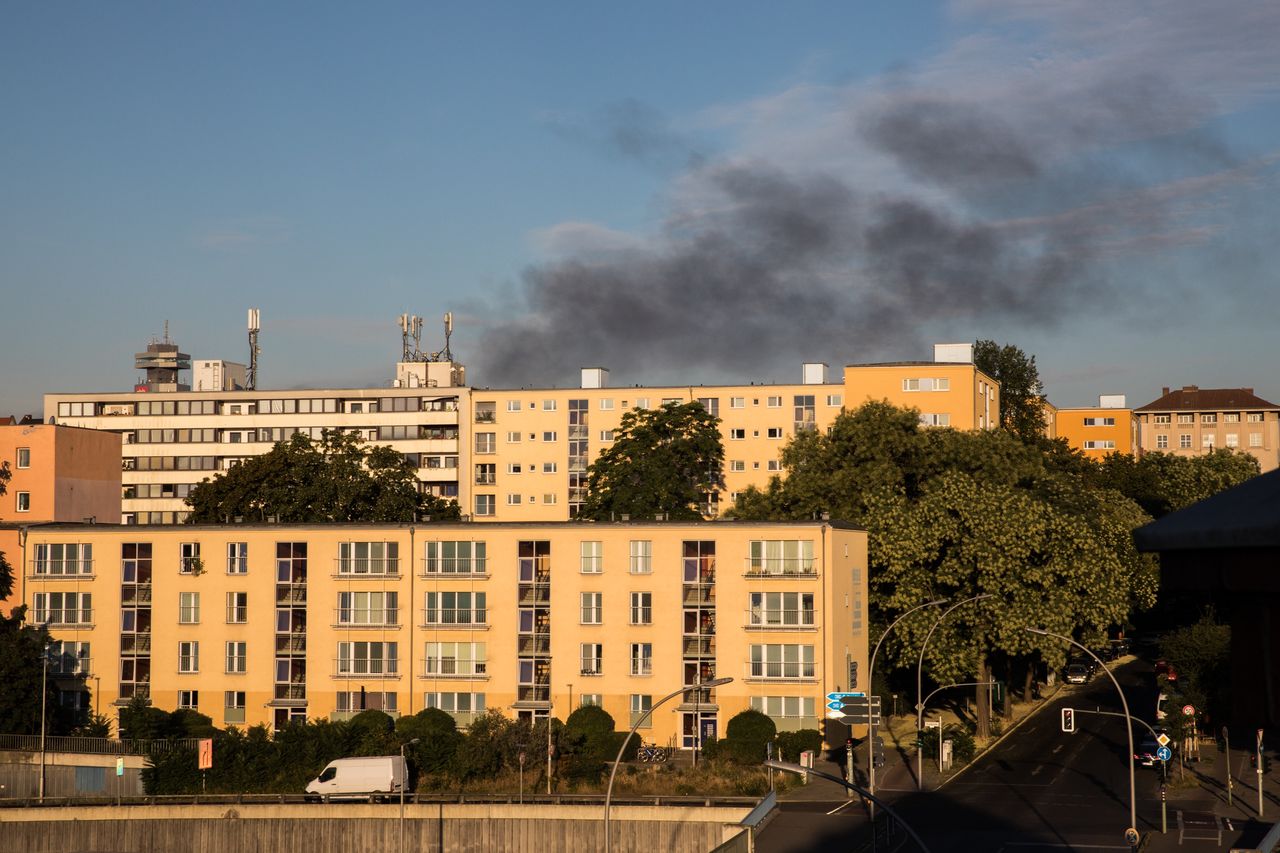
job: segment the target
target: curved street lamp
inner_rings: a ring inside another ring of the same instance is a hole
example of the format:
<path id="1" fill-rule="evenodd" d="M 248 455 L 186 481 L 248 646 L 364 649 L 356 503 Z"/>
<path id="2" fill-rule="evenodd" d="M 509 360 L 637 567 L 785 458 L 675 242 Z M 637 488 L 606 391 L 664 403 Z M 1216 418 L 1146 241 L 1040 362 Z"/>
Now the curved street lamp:
<path id="1" fill-rule="evenodd" d="M 874 648 L 871 655 L 868 668 L 868 690 L 869 696 L 874 688 L 874 668 L 876 657 L 881 646 L 888 634 L 905 618 L 915 612 L 927 607 L 938 606 L 948 603 L 948 599 L 936 599 L 911 608 L 900 615 L 889 625 L 881 635 Z M 876 779 L 874 754 L 875 728 L 875 717 L 870 711 L 869 703 L 868 766 L 868 791 L 874 795 Z M 872 798 L 871 815 L 874 820 L 874 808 L 875 802 Z"/>
<path id="2" fill-rule="evenodd" d="M 1052 637 L 1067 642 L 1083 651 L 1096 662 L 1099 668 L 1108 675 L 1120 697 L 1127 723 L 1126 730 L 1128 738 L 1130 822 L 1129 829 L 1137 832 L 1134 759 L 1133 720 L 1130 714 L 1125 695 L 1110 669 L 1088 648 L 1069 637 L 1050 632 L 1042 628 L 1027 627 L 1024 629 L 1035 635 Z"/>
<path id="3" fill-rule="evenodd" d="M 724 677 L 680 688 L 665 696 L 656 702 L 633 723 L 627 736 L 623 741 L 611 769 L 604 807 L 605 853 L 609 853 L 610 847 L 610 816 L 611 794 L 618 766 L 627 747 L 639 726 L 660 706 L 671 699 L 694 690 L 709 689 L 724 685 L 733 681 L 733 677 Z"/>
<path id="4" fill-rule="evenodd" d="M 922 673 L 923 661 L 928 643 L 934 632 L 953 611 L 966 604 L 993 597 L 992 593 L 984 593 L 963 600 L 956 603 L 943 612 L 930 629 L 921 647 L 917 669 L 917 738 L 923 727 L 923 715 L 924 707 L 922 687 Z M 917 746 L 917 791 L 923 791 L 923 749 Z"/>

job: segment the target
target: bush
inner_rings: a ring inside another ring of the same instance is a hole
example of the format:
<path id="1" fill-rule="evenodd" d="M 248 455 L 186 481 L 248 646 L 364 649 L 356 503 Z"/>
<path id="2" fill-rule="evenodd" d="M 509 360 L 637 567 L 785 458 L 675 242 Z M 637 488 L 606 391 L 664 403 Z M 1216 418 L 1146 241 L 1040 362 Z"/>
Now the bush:
<path id="1" fill-rule="evenodd" d="M 562 752 L 564 760 L 564 773 L 571 779 L 580 781 L 598 779 L 602 772 L 606 762 L 611 762 L 616 756 L 621 742 L 612 717 L 601 707 L 594 705 L 585 705 L 572 712 L 565 724 L 562 739 Z"/>
<path id="2" fill-rule="evenodd" d="M 812 751 L 817 755 L 821 755 L 823 746 L 823 738 L 821 732 L 815 729 L 800 729 L 802 730 L 778 732 L 776 739 L 776 750 L 783 756 L 783 760 L 798 762 L 800 753 L 804 751 Z"/>
<path id="3" fill-rule="evenodd" d="M 976 753 L 976 747 L 972 732 L 967 727 L 954 724 L 950 724 L 945 727 L 943 738 L 952 740 L 952 753 L 954 762 L 967 763 L 973 759 Z M 938 742 L 938 729 L 926 729 L 923 739 L 923 744 L 921 748 L 925 756 L 937 759 L 939 747 Z"/>
<path id="4" fill-rule="evenodd" d="M 741 712 L 730 719 L 726 727 L 726 737 L 723 746 L 728 757 L 739 764 L 759 764 L 766 760 L 766 744 L 776 736 L 776 724 L 766 715 L 751 708 Z"/>
<path id="5" fill-rule="evenodd" d="M 395 723 L 396 735 L 402 744 L 417 738 L 420 742 L 407 747 L 406 755 L 410 757 L 416 775 L 422 773 L 437 776 L 448 774 L 454 764 L 459 745 L 463 740 L 463 735 L 458 732 L 454 718 L 445 711 L 429 707 L 412 716 L 399 718 Z"/>

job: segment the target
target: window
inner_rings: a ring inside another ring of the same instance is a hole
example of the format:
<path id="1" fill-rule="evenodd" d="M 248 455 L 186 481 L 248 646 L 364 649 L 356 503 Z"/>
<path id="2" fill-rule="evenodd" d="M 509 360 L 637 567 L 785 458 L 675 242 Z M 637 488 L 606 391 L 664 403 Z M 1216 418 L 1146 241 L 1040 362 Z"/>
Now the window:
<path id="1" fill-rule="evenodd" d="M 602 592 L 585 592 L 580 594 L 580 623 L 586 625 L 597 625 L 602 623 Z"/>
<path id="2" fill-rule="evenodd" d="M 652 625 L 652 592 L 631 592 L 630 623 L 634 625 Z"/>
<path id="3" fill-rule="evenodd" d="M 225 672 L 229 674 L 244 674 L 247 670 L 247 643 L 242 641 L 228 641 L 226 645 L 226 667 Z"/>
<path id="4" fill-rule="evenodd" d="M 89 676 L 92 670 L 92 660 L 89 642 L 62 641 L 54 640 L 49 645 L 48 654 L 50 673 L 55 673 L 61 676 Z"/>
<path id="5" fill-rule="evenodd" d="M 93 622 L 91 593 L 62 592 L 34 593 L 34 621 L 39 624 L 60 625 L 87 625 Z"/>
<path id="6" fill-rule="evenodd" d="M 542 473 L 547 474 L 554 474 L 557 470 L 557 462 L 544 462 L 542 465 Z"/>
<path id="7" fill-rule="evenodd" d="M 1264 414 L 1260 412 L 1251 412 L 1246 414 L 1247 422 L 1252 423 L 1262 423 L 1264 420 Z"/>
<path id="8" fill-rule="evenodd" d="M 782 405 L 782 400 L 781 396 L 769 396 L 767 399 L 767 406 L 770 408 L 780 408 Z"/>
<path id="9" fill-rule="evenodd" d="M 452 715 L 458 722 L 467 723 L 473 718 L 484 713 L 486 709 L 485 694 L 468 692 L 427 692 L 424 696 L 424 707 L 439 709 Z"/>
<path id="10" fill-rule="evenodd" d="M 750 677 L 765 679 L 809 679 L 814 677 L 814 645 L 780 644 L 753 644 L 750 648 Z"/>
<path id="11" fill-rule="evenodd" d="M 731 440 L 741 440 L 745 439 L 745 428 L 735 428 L 730 430 L 730 436 Z"/>
<path id="12" fill-rule="evenodd" d="M 482 541 L 430 541 L 425 544 L 424 570 L 426 574 L 464 575 L 485 574 L 487 562 L 486 553 L 486 543 Z"/>
<path id="13" fill-rule="evenodd" d="M 1202 448 L 1212 450 L 1215 446 L 1215 436 L 1212 434 L 1206 434 L 1202 436 Z"/>
<path id="14" fill-rule="evenodd" d="M 770 439 L 781 439 L 783 436 L 783 430 L 779 427 L 768 428 L 767 437 Z"/>
<path id="15" fill-rule="evenodd" d="M 30 448 L 21 447 L 16 449 L 16 467 L 20 469 L 30 468 Z"/>
<path id="16" fill-rule="evenodd" d="M 817 721 L 815 717 L 815 701 L 813 697 L 795 696 L 753 696 L 750 700 L 750 707 L 772 718 L 780 731 L 812 727 L 817 727 Z"/>
<path id="17" fill-rule="evenodd" d="M 1083 449 L 1088 450 L 1114 450 L 1116 446 L 1115 440 L 1087 440 L 1083 442 Z"/>
<path id="18" fill-rule="evenodd" d="M 581 663 L 580 674 L 584 676 L 597 676 L 602 674 L 602 644 L 594 643 L 585 643 L 580 646 Z"/>
<path id="19" fill-rule="evenodd" d="M 88 543 L 51 543 L 35 545 L 34 557 L 34 574 L 39 575 L 74 575 L 79 574 L 88 575 L 93 574 L 92 545 Z"/>
<path id="20" fill-rule="evenodd" d="M 26 491 L 16 492 L 16 512 L 29 512 L 31 507 L 30 493 Z"/>
<path id="21" fill-rule="evenodd" d="M 522 497 L 520 494 L 512 493 L 507 493 L 506 500 L 507 505 L 518 505 L 522 502 Z"/>
<path id="22" fill-rule="evenodd" d="M 424 672 L 427 677 L 468 676 L 486 675 L 486 643 L 450 642 L 429 642 L 425 644 L 424 663 Z"/>
<path id="23" fill-rule="evenodd" d="M 551 400 L 544 400 L 542 403 L 542 407 L 543 411 L 555 411 L 557 407 L 557 401 L 553 399 Z"/>
<path id="24" fill-rule="evenodd" d="M 230 542 L 227 546 L 227 565 L 226 570 L 227 574 L 247 574 L 247 559 L 248 547 L 246 542 Z"/>
<path id="25" fill-rule="evenodd" d="M 180 573 L 185 574 L 198 574 L 203 569 L 200 558 L 200 543 L 196 542 L 186 542 L 180 544 Z"/>
<path id="26" fill-rule="evenodd" d="M 748 625 L 752 627 L 774 627 L 779 628 L 796 627 L 812 627 L 814 622 L 813 594 L 793 592 L 754 592 L 749 595 Z"/>
<path id="27" fill-rule="evenodd" d="M 224 691 L 224 722 L 228 724 L 245 723 L 245 708 L 246 704 L 244 691 Z"/>
<path id="28" fill-rule="evenodd" d="M 496 511 L 496 495 L 476 495 L 474 500 L 475 506 L 475 516 L 493 516 Z"/>
<path id="29" fill-rule="evenodd" d="M 1178 414 L 1177 419 L 1177 424 L 1194 424 L 1194 414 Z"/>
<path id="30" fill-rule="evenodd" d="M 544 431 L 542 435 L 542 442 L 555 442 L 557 439 L 557 433 L 554 431 Z"/>
<path id="31" fill-rule="evenodd" d="M 521 474 L 523 471 L 523 467 L 521 463 L 507 463 L 507 473 L 517 475 Z"/>
<path id="32" fill-rule="evenodd" d="M 1182 449 L 1188 449 L 1192 447 L 1192 435 L 1183 433 L 1179 435 L 1179 447 Z"/>
<path id="33" fill-rule="evenodd" d="M 610 398 L 602 398 L 599 402 L 599 406 L 600 410 L 614 410 L 614 401 Z"/>
<path id="34" fill-rule="evenodd" d="M 178 709 L 197 710 L 199 705 L 198 690 L 179 690 L 177 705 Z"/>
<path id="35" fill-rule="evenodd" d="M 506 435 L 506 439 L 507 443 L 520 443 L 522 439 L 522 433 L 519 431 L 509 431 Z"/>
<path id="36" fill-rule="evenodd" d="M 496 422 L 496 403 L 492 401 L 477 401 L 474 405 L 474 418 L 476 423 L 492 423 Z"/>
<path id="37" fill-rule="evenodd" d="M 486 593 L 463 591 L 425 592 L 424 623 L 428 625 L 487 625 Z"/>
<path id="38" fill-rule="evenodd" d="M 636 399 L 635 409 L 646 410 L 650 409 L 650 399 L 646 397 L 640 397 Z"/>
<path id="39" fill-rule="evenodd" d="M 652 717 L 650 713 L 652 709 L 652 696 L 647 694 L 631 694 L 630 703 L 631 725 L 640 728 L 652 728 Z"/>
<path id="40" fill-rule="evenodd" d="M 369 592 L 341 591 L 338 595 L 337 621 L 339 625 L 349 626 L 368 625 L 398 625 L 398 593 L 394 591 L 373 591 Z"/>
<path id="41" fill-rule="evenodd" d="M 496 434 L 491 432 L 477 432 L 475 435 L 475 453 L 480 454 L 491 454 L 495 452 Z"/>
<path id="42" fill-rule="evenodd" d="M 842 395 L 838 394 L 833 394 L 831 395 L 827 395 L 826 400 L 826 405 L 829 407 L 838 407 L 842 406 Z"/>
<path id="43" fill-rule="evenodd" d="M 730 460 L 730 472 L 745 472 L 745 462 L 742 460 Z"/>
<path id="44" fill-rule="evenodd" d="M 247 622 L 247 592 L 227 592 L 226 597 L 226 622 L 230 624 L 242 624 Z"/>
<path id="45" fill-rule="evenodd" d="M 652 542 L 648 540 L 631 540 L 629 545 L 630 557 L 629 571 L 634 574 L 647 574 L 652 572 Z"/>
<path id="46" fill-rule="evenodd" d="M 745 398 L 741 397 L 730 397 L 730 408 L 735 409 L 740 409 L 745 408 Z"/>
<path id="47" fill-rule="evenodd" d="M 597 574 L 602 572 L 602 541 L 581 541 L 580 546 L 580 573 L 586 573 Z"/>
<path id="48" fill-rule="evenodd" d="M 341 542 L 339 546 L 338 573 L 342 575 L 399 575 L 398 542 Z"/>
<path id="49" fill-rule="evenodd" d="M 652 643 L 632 643 L 631 647 L 631 676 L 650 676 L 652 672 Z"/>
<path id="50" fill-rule="evenodd" d="M 1169 444 L 1168 440 L 1169 436 L 1166 434 L 1158 434 L 1156 437 L 1156 445 L 1157 449 L 1167 449 Z"/>
<path id="51" fill-rule="evenodd" d="M 906 378 L 902 380 L 902 389 L 904 392 L 949 391 L 949 378 Z"/>
<path id="52" fill-rule="evenodd" d="M 199 641 L 191 641 L 179 643 L 179 673 L 197 673 L 199 670 Z"/>
<path id="53" fill-rule="evenodd" d="M 783 575 L 802 576 L 814 576 L 816 572 L 813 555 L 813 540 L 757 540 L 750 542 L 747 574 L 752 575 L 777 576 Z"/>
<path id="54" fill-rule="evenodd" d="M 200 620 L 199 592 L 181 592 L 179 604 L 179 624 L 198 624 Z"/>
<path id="55" fill-rule="evenodd" d="M 719 411 L 719 398 L 697 398 L 697 401 L 711 416 L 718 417 Z"/>
<path id="56" fill-rule="evenodd" d="M 479 485 L 492 485 L 496 484 L 496 463 L 475 464 L 475 483 Z"/>
<path id="57" fill-rule="evenodd" d="M 521 405 L 519 400 L 508 400 L 506 403 L 506 410 L 509 412 L 517 412 L 521 410 Z"/>
<path id="58" fill-rule="evenodd" d="M 613 442 L 615 439 L 615 430 L 610 429 L 600 430 L 600 442 Z"/>
<path id="59" fill-rule="evenodd" d="M 1087 427 L 1094 426 L 1114 426 L 1116 421 L 1114 417 L 1090 417 L 1083 419 L 1083 425 Z"/>
<path id="60" fill-rule="evenodd" d="M 1239 438 L 1238 433 L 1227 433 L 1225 437 L 1225 446 L 1229 448 L 1239 448 Z"/>
<path id="61" fill-rule="evenodd" d="M 1205 413 L 1201 415 L 1201 424 L 1217 424 L 1217 417 L 1216 413 Z"/>
<path id="62" fill-rule="evenodd" d="M 336 696 L 335 712 L 339 714 L 352 715 L 365 710 L 379 710 L 392 715 L 398 714 L 398 694 L 394 691 L 379 691 L 361 690 L 359 691 L 337 691 Z"/>
<path id="63" fill-rule="evenodd" d="M 1158 424 L 1167 424 L 1171 423 L 1171 414 L 1155 414 L 1153 417 L 1153 423 Z"/>
<path id="64" fill-rule="evenodd" d="M 553 505 L 557 503 L 557 495 L 553 493 L 543 493 L 543 505 Z"/>
<path id="65" fill-rule="evenodd" d="M 398 675 L 398 643 L 394 642 L 364 641 L 338 642 L 337 674 L 341 676 L 354 675 Z"/>
<path id="66" fill-rule="evenodd" d="M 919 417 L 920 424 L 924 426 L 940 426 L 944 427 L 950 425 L 950 418 L 949 413 L 921 413 Z"/>
<path id="67" fill-rule="evenodd" d="M 602 694 L 594 694 L 582 693 L 579 702 L 579 707 L 590 705 L 599 706 L 602 704 Z"/>
<path id="68" fill-rule="evenodd" d="M 1262 433 L 1249 433 L 1249 446 L 1255 448 L 1263 446 L 1262 437 Z"/>

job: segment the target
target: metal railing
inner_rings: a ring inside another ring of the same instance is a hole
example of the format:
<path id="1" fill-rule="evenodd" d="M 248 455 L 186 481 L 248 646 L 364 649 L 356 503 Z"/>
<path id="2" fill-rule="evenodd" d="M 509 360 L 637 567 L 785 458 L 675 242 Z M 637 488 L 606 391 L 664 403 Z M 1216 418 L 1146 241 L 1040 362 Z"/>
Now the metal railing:
<path id="1" fill-rule="evenodd" d="M 372 557 L 340 557 L 334 559 L 335 573 L 344 577 L 357 576 L 397 576 L 399 572 L 399 557 L 378 558 Z"/>
<path id="2" fill-rule="evenodd" d="M 283 793 L 194 794 L 183 795 L 46 797 L 41 801 L 34 797 L 0 799 L 0 808 L 50 808 L 119 805 L 125 807 L 167 805 L 194 805 L 313 804 L 317 808 L 324 808 L 327 798 L 291 792 Z M 613 805 L 660 806 L 688 806 L 750 808 L 761 801 L 757 797 L 709 797 L 684 795 L 658 796 L 624 795 L 612 797 Z M 424 794 L 416 792 L 405 793 L 406 804 L 514 804 L 519 802 L 517 795 L 481 796 L 469 792 L 452 795 Z M 552 805 L 589 805 L 598 806 L 604 802 L 604 796 L 599 794 L 568 794 L 538 795 L 525 790 L 522 802 Z"/>
<path id="3" fill-rule="evenodd" d="M 745 561 L 746 566 L 744 576 L 765 578 L 772 577 L 816 577 L 818 573 L 815 557 L 798 558 L 748 557 Z"/>
<path id="4" fill-rule="evenodd" d="M 196 749 L 198 742 L 196 738 L 171 740 L 116 740 L 108 738 L 65 736 L 49 736 L 44 739 L 45 751 L 52 752 L 91 754 L 130 755 L 161 754 L 177 748 Z M 41 739 L 39 735 L 0 734 L 0 750 L 10 751 L 39 752 L 41 748 Z"/>
<path id="5" fill-rule="evenodd" d="M 805 680 L 814 679 L 816 671 L 815 664 L 811 662 L 783 661 L 748 661 L 747 666 L 747 677 L 754 679 L 789 680 Z"/>
<path id="6" fill-rule="evenodd" d="M 72 609 L 57 609 L 35 610 L 32 622 L 40 624 L 45 624 L 50 627 L 93 627 L 93 609 L 72 608 Z"/>
<path id="7" fill-rule="evenodd" d="M 423 609 L 423 625 L 429 627 L 443 626 L 472 627 L 487 627 L 487 608 L 461 608 L 451 609 L 440 608 L 432 610 Z"/>
<path id="8" fill-rule="evenodd" d="M 380 676 L 398 677 L 399 673 L 398 665 L 400 660 L 393 658 L 385 659 L 363 658 L 334 658 L 335 668 L 334 677 L 345 678 Z"/>
<path id="9" fill-rule="evenodd" d="M 746 611 L 746 620 L 744 626 L 749 629 L 764 630 L 792 630 L 814 628 L 814 611 L 810 609 L 765 610 L 755 609 Z"/>
<path id="10" fill-rule="evenodd" d="M 334 610 L 336 624 L 345 627 L 381 627 L 398 625 L 398 608 L 338 608 Z"/>
<path id="11" fill-rule="evenodd" d="M 458 558 L 437 557 L 421 559 L 421 576 L 426 578 L 441 577 L 452 578 L 487 577 L 487 558 Z"/>
<path id="12" fill-rule="evenodd" d="M 426 658 L 423 663 L 423 675 L 427 678 L 475 677 L 486 676 L 487 662 L 482 660 L 468 660 L 452 658 Z"/>

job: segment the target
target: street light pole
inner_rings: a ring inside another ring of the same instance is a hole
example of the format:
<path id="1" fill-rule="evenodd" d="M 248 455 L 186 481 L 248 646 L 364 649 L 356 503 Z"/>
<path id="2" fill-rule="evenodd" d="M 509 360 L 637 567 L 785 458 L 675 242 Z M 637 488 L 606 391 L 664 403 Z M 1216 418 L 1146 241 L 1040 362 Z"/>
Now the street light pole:
<path id="1" fill-rule="evenodd" d="M 1127 723 L 1126 728 L 1128 739 L 1129 772 L 1130 822 L 1129 828 L 1137 832 L 1136 808 L 1133 729 L 1133 719 L 1130 713 L 1125 695 L 1114 675 L 1092 651 L 1069 637 L 1053 633 L 1041 628 L 1026 627 L 1027 631 L 1036 635 L 1052 637 L 1066 642 L 1085 652 L 1111 680 L 1120 698 Z"/>
<path id="2" fill-rule="evenodd" d="M 42 803 L 45 795 L 46 739 L 46 726 L 47 678 L 49 645 L 44 645 L 42 652 L 42 678 L 41 701 L 40 765 L 39 782 L 39 799 Z"/>
<path id="3" fill-rule="evenodd" d="M 931 627 L 921 647 L 917 669 L 917 739 L 923 728 L 923 715 L 924 707 L 922 681 L 922 672 L 923 662 L 928 643 L 934 632 L 951 613 L 963 605 L 992 597 L 991 593 L 983 593 L 963 600 L 956 603 L 943 612 Z M 917 745 L 917 791 L 923 791 L 923 748 Z"/>
<path id="4" fill-rule="evenodd" d="M 692 690 L 710 689 L 730 683 L 735 679 L 731 677 L 723 677 L 681 688 L 668 694 L 653 704 L 649 709 L 639 716 L 631 726 L 627 736 L 623 741 L 613 763 L 609 779 L 604 807 L 604 815 L 605 853 L 610 852 L 610 810 L 612 789 L 619 764 L 631 738 L 642 723 L 660 706 L 674 697 L 682 695 Z"/>
<path id="5" fill-rule="evenodd" d="M 869 661 L 868 672 L 868 696 L 872 696 L 874 688 L 874 667 L 877 655 L 887 635 L 905 618 L 915 612 L 924 608 L 941 605 L 947 603 L 947 599 L 937 599 L 916 606 L 904 612 L 891 623 L 880 636 L 873 650 Z M 875 718 L 871 710 L 871 701 L 868 705 L 869 728 L 868 739 L 868 790 L 874 795 L 876 780 L 876 773 L 874 756 L 875 752 Z M 874 800 L 869 810 L 874 820 Z"/>
<path id="6" fill-rule="evenodd" d="M 400 791 L 399 836 L 399 843 L 400 853 L 404 853 L 405 847 L 405 835 L 404 831 L 405 823 L 405 789 L 409 782 L 407 765 L 405 762 L 405 750 L 406 746 L 414 745 L 420 742 L 420 738 L 414 738 L 409 741 L 400 745 L 400 756 L 402 760 L 402 767 L 404 771 L 404 776 L 401 782 Z"/>

